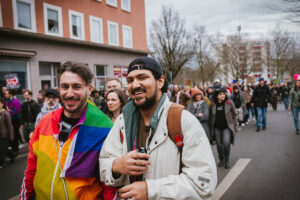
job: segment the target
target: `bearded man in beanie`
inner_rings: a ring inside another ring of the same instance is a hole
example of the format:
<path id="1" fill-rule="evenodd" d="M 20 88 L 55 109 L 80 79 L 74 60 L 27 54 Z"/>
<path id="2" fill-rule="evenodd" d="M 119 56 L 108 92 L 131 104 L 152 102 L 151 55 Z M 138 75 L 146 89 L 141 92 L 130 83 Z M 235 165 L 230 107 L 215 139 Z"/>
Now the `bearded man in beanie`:
<path id="1" fill-rule="evenodd" d="M 179 150 L 168 134 L 167 121 L 168 113 L 171 103 L 166 96 L 168 85 L 163 74 L 163 69 L 157 61 L 151 58 L 146 57 L 142 57 L 131 62 L 128 68 L 127 83 L 128 81 L 128 91 L 132 100 L 123 108 L 123 112 L 116 120 L 104 144 L 100 154 L 100 178 L 106 184 L 111 186 L 120 187 L 119 194 L 122 199 L 132 199 L 136 200 L 143 199 L 210 199 L 217 183 L 216 165 L 212 153 L 208 139 L 200 123 L 192 114 L 185 110 L 182 111 L 181 120 L 181 128 L 183 135 L 183 148 L 181 154 Z M 148 152 L 144 153 L 136 151 L 142 147 Z M 178 167 L 182 164 L 182 168 Z"/>

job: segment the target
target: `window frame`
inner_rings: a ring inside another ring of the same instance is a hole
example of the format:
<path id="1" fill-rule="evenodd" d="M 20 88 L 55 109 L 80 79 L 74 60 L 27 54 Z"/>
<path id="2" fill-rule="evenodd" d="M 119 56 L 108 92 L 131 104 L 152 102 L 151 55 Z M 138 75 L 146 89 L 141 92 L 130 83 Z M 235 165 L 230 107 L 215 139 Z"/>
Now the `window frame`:
<path id="1" fill-rule="evenodd" d="M 109 21 L 108 19 L 107 23 L 108 27 L 108 44 L 114 46 L 119 46 L 119 31 L 118 29 L 119 27 L 117 22 Z M 116 29 L 117 31 L 116 30 L 117 38 L 117 43 L 111 43 L 110 30 L 110 25 L 116 25 Z"/>
<path id="2" fill-rule="evenodd" d="M 128 12 L 131 12 L 131 0 L 121 0 L 121 9 Z M 124 7 L 124 1 L 128 1 L 128 6 L 129 8 L 128 9 Z"/>
<path id="3" fill-rule="evenodd" d="M 90 41 L 92 42 L 99 43 L 103 44 L 104 43 L 103 34 L 103 22 L 102 18 L 97 17 L 93 16 L 90 15 Z M 93 20 L 98 21 L 100 24 L 100 41 L 94 41 L 92 38 L 92 29 L 93 31 L 92 22 Z"/>
<path id="4" fill-rule="evenodd" d="M 58 6 L 55 6 L 44 2 L 43 4 L 44 12 L 44 24 L 45 34 L 49 35 L 58 36 L 62 37 L 63 36 L 62 19 L 62 8 Z M 54 10 L 58 12 L 58 29 L 59 29 L 58 33 L 55 33 L 49 32 L 48 27 L 48 13 L 47 15 L 48 8 L 52 10 Z"/>
<path id="5" fill-rule="evenodd" d="M 115 7 L 117 8 L 118 6 L 118 0 L 115 0 L 115 4 L 111 2 L 109 1 L 111 0 L 106 0 L 106 4 L 110 6 Z"/>
<path id="6" fill-rule="evenodd" d="M 85 40 L 85 32 L 84 19 L 84 15 L 83 13 L 72 10 L 69 10 L 69 22 L 70 38 L 72 39 L 81 40 Z M 72 26 L 72 15 L 78 16 L 82 19 L 80 21 L 81 27 L 81 37 L 78 37 L 73 35 Z"/>
<path id="7" fill-rule="evenodd" d="M 0 3 L 0 27 L 3 27 L 2 16 L 2 12 L 1 1 Z"/>
<path id="8" fill-rule="evenodd" d="M 36 32 L 36 22 L 35 5 L 35 0 L 12 0 L 13 10 L 13 11 L 14 29 L 19 30 L 31 32 Z M 25 3 L 30 4 L 30 9 L 31 25 L 31 29 L 19 27 L 18 24 L 18 20 L 17 5 L 17 1 Z"/>
<path id="9" fill-rule="evenodd" d="M 132 37 L 133 39 L 132 34 L 132 27 L 126 25 L 122 25 L 122 31 L 123 43 L 123 47 L 128 48 L 133 48 L 133 40 Z M 124 34 L 124 30 L 127 29 L 130 31 L 130 45 L 128 46 L 125 45 Z"/>

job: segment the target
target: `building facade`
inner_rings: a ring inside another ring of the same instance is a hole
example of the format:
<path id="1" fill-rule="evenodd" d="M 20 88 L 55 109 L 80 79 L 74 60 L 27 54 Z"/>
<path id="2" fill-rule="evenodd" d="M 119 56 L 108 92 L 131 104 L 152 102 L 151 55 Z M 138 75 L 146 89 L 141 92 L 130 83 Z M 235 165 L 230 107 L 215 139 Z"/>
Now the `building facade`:
<path id="1" fill-rule="evenodd" d="M 21 89 L 26 88 L 33 90 L 36 98 L 37 91 L 57 86 L 57 76 L 56 71 L 58 66 L 67 61 L 86 63 L 94 73 L 95 77 L 94 84 L 97 89 L 104 84 L 107 77 L 116 77 L 123 80 L 126 75 L 126 67 L 134 58 L 148 55 L 146 36 L 145 13 L 145 5 L 144 0 L 66 0 L 62 1 L 58 0 L 0 0 L 0 87 L 4 86 L 15 89 L 21 94 Z"/>

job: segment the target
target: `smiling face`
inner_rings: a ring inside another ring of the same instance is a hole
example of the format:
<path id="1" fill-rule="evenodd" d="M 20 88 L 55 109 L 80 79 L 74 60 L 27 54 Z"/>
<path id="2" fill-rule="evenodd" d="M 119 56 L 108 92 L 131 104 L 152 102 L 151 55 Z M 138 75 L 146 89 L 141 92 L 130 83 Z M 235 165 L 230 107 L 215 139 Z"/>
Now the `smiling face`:
<path id="1" fill-rule="evenodd" d="M 134 104 L 138 107 L 143 110 L 148 110 L 152 108 L 160 99 L 162 93 L 161 90 L 162 86 L 163 88 L 164 81 L 164 77 L 162 76 L 157 80 L 156 81 L 151 71 L 147 70 L 134 70 L 129 73 L 127 77 L 128 89 L 129 94 L 132 99 Z"/>
<path id="2" fill-rule="evenodd" d="M 76 118 L 80 117 L 83 110 L 86 104 L 88 96 L 90 92 L 89 87 L 85 82 L 78 74 L 67 71 L 61 75 L 60 80 L 60 95 L 64 108 L 64 112 L 67 117 L 72 118 Z"/>
<path id="3" fill-rule="evenodd" d="M 114 112 L 118 110 L 121 110 L 121 102 L 116 92 L 110 92 L 107 96 L 107 102 L 108 108 L 110 112 Z"/>

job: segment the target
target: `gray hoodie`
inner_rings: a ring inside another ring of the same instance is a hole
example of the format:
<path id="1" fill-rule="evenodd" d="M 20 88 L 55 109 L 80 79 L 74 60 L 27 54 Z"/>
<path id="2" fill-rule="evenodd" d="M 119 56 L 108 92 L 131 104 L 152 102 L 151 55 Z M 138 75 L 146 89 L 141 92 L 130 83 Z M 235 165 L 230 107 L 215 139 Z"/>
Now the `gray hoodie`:
<path id="1" fill-rule="evenodd" d="M 50 110 L 47 110 L 47 106 L 45 103 L 43 106 L 40 113 L 38 115 L 36 119 L 35 126 L 36 127 L 39 122 L 44 115 L 46 115 L 46 114 L 58 109 L 61 108 L 61 104 L 58 102 L 54 109 Z"/>

